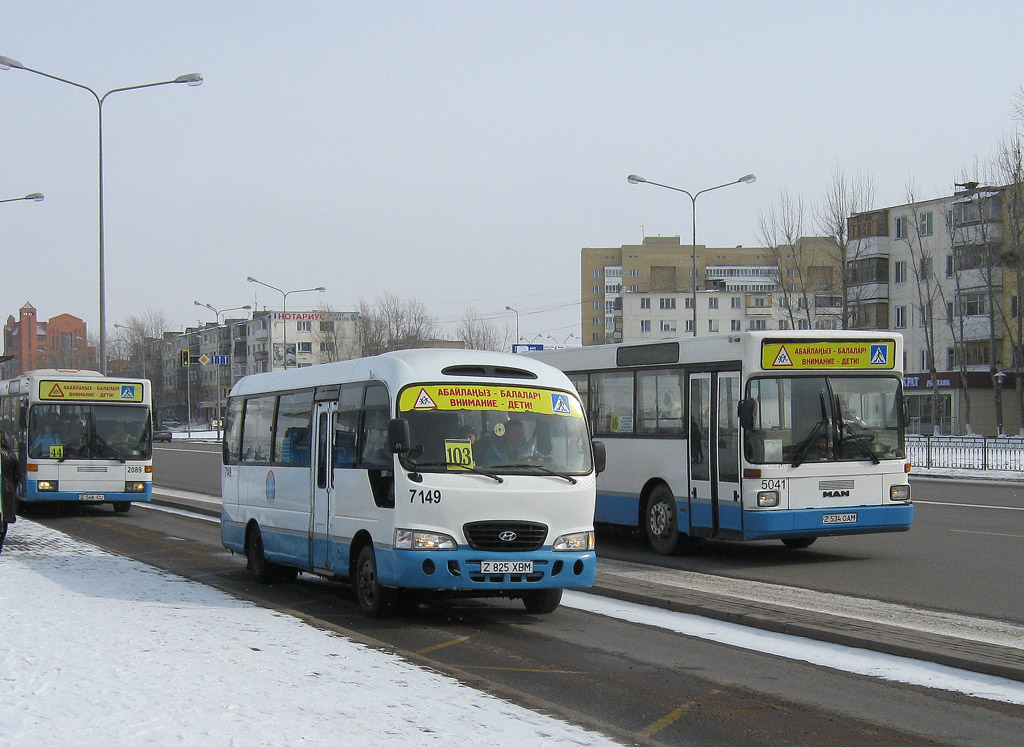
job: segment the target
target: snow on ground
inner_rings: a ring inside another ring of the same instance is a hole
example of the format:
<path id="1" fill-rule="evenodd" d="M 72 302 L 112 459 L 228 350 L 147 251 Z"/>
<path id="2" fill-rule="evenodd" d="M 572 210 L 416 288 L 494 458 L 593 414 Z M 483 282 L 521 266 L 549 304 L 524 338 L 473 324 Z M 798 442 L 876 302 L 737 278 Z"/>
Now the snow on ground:
<path id="1" fill-rule="evenodd" d="M 572 745 L 615 744 L 604 736 L 501 700 L 389 654 L 143 564 L 105 552 L 24 518 L 12 525 L 0 561 L 0 743 L 21 745 L 196 744 L 382 744 L 515 745 L 555 742 Z"/>

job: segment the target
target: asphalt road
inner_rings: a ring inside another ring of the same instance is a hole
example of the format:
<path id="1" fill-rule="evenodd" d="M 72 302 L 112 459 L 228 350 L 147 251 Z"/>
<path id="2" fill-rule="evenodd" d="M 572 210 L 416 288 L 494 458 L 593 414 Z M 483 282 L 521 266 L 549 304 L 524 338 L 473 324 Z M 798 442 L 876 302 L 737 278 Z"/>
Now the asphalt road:
<path id="1" fill-rule="evenodd" d="M 595 729 L 626 744 L 719 745 L 725 744 L 822 745 L 1014 744 L 1024 732 L 1024 708 L 918 687 L 910 687 L 645 626 L 566 608 L 544 616 L 528 615 L 519 603 L 490 600 L 409 604 L 394 617 L 377 621 L 362 616 L 349 586 L 302 575 L 297 582 L 265 586 L 253 583 L 241 559 L 222 550 L 217 521 L 138 505 L 128 514 L 117 514 L 104 507 L 76 506 L 77 511 L 32 517 L 96 545 L 301 618 L 314 625 L 400 655 L 506 699 Z M 145 635 L 144 631 L 120 631 L 126 646 Z"/>
<path id="2" fill-rule="evenodd" d="M 1024 486 L 1010 483 L 992 484 L 979 482 L 912 478 L 912 488 L 915 505 L 915 522 L 910 532 L 820 539 L 807 550 L 789 550 L 776 541 L 749 543 L 710 542 L 693 555 L 666 558 L 650 551 L 638 536 L 625 532 L 603 531 L 599 534 L 598 556 L 720 576 L 771 583 L 911 606 L 924 609 L 952 612 L 1024 624 Z M 193 443 L 159 445 L 154 455 L 155 482 L 160 486 L 218 496 L 220 491 L 220 445 Z"/>

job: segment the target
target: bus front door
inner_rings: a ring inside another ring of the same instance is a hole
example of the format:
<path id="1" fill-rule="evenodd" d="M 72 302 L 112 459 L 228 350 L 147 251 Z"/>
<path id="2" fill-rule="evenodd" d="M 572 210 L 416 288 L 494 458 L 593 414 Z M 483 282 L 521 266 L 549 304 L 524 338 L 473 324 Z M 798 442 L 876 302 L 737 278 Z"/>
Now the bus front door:
<path id="1" fill-rule="evenodd" d="M 310 552 L 311 564 L 314 569 L 331 570 L 328 538 L 329 520 L 333 490 L 333 450 L 334 416 L 337 406 L 337 402 L 316 402 L 313 415 L 314 429 L 313 440 L 314 446 L 312 458 L 312 486 L 310 528 Z"/>
<path id="2" fill-rule="evenodd" d="M 742 537 L 742 503 L 740 493 L 738 424 L 739 372 L 691 373 L 689 380 L 689 473 L 690 535 L 696 537 L 718 537 L 738 539 Z"/>

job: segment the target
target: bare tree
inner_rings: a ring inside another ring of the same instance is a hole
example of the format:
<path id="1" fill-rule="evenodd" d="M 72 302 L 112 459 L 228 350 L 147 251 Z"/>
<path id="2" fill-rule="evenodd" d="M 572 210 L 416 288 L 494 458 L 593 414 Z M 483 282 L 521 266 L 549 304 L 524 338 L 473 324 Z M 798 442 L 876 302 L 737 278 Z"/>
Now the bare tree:
<path id="1" fill-rule="evenodd" d="M 147 341 L 160 340 L 169 326 L 167 316 L 162 310 L 150 308 L 139 315 L 129 315 L 121 330 L 124 334 L 115 338 L 115 347 L 121 356 L 129 360 L 133 376 L 146 377 L 155 371 L 149 360 L 153 355 Z M 120 348 L 122 341 L 125 349 Z"/>
<path id="2" fill-rule="evenodd" d="M 1006 185 L 1001 192 L 1006 219 L 1003 223 L 1003 241 L 1001 262 L 1003 269 L 1003 282 L 1011 287 L 1013 291 L 1009 309 L 1000 303 L 999 309 L 1003 328 L 1010 339 L 1010 362 L 1015 373 L 1015 393 L 1018 416 L 1018 433 L 1024 434 L 1024 316 L 1020 307 L 1024 294 L 1024 135 L 1017 129 L 1009 134 L 1004 134 L 998 145 L 994 165 L 999 183 Z M 1017 105 L 1021 117 L 1024 121 L 1024 98 L 1018 98 Z"/>
<path id="3" fill-rule="evenodd" d="M 867 172 L 859 171 L 850 179 L 838 164 L 833 172 L 823 201 L 814 211 L 818 232 L 834 241 L 835 263 L 839 270 L 839 283 L 842 300 L 842 311 L 841 328 L 846 329 L 851 326 L 851 310 L 856 299 L 851 298 L 852 281 L 850 267 L 857 257 L 851 256 L 849 229 L 849 219 L 853 214 L 870 211 L 873 207 L 876 189 L 873 178 Z"/>
<path id="4" fill-rule="evenodd" d="M 968 385 L 968 356 L 966 342 L 966 319 L 964 314 L 958 313 L 963 293 L 962 275 L 958 253 L 954 249 L 951 278 L 953 282 L 952 293 L 947 293 L 947 285 L 939 284 L 939 293 L 942 304 L 948 310 L 945 317 L 953 347 L 953 363 L 959 372 L 959 386 L 963 409 L 963 426 L 967 435 L 973 434 L 970 389 Z M 950 244 L 953 248 L 958 244 L 956 222 L 953 217 L 954 211 L 950 210 L 943 215 L 944 227 Z"/>
<path id="5" fill-rule="evenodd" d="M 470 307 L 465 310 L 456 332 L 458 336 L 465 344 L 466 348 L 477 350 L 510 351 L 514 332 L 507 324 L 500 328 L 490 320 L 480 315 L 475 309 Z"/>
<path id="6" fill-rule="evenodd" d="M 363 356 L 376 355 L 388 351 L 418 347 L 438 337 L 439 328 L 437 322 L 420 301 L 414 299 L 404 300 L 392 293 L 388 292 L 377 298 L 373 304 L 360 300 L 358 312 L 359 345 Z"/>
<path id="7" fill-rule="evenodd" d="M 933 234 L 932 212 L 922 213 L 915 194 L 914 185 L 909 183 L 906 190 L 907 200 L 911 213 L 899 233 L 901 240 L 908 245 L 912 271 L 915 282 L 916 300 L 914 305 L 924 337 L 925 367 L 930 374 L 931 389 L 930 408 L 930 421 L 934 429 L 939 424 L 940 406 L 940 393 L 938 387 L 938 373 L 936 361 L 936 308 L 941 307 L 942 296 L 934 275 L 935 248 L 927 237 Z"/>
<path id="8" fill-rule="evenodd" d="M 358 315 L 354 324 L 342 318 L 350 316 L 348 312 L 343 313 L 335 311 L 329 303 L 322 303 L 317 306 L 317 311 L 323 314 L 324 318 L 314 330 L 314 337 L 319 349 L 319 362 L 324 363 L 348 360 L 359 356 L 358 321 Z"/>

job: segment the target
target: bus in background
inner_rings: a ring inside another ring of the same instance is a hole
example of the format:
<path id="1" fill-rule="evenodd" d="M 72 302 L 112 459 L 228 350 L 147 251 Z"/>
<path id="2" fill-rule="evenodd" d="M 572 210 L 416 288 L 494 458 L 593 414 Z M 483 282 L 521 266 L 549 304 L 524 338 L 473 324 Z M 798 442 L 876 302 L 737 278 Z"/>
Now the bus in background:
<path id="1" fill-rule="evenodd" d="M 0 406 L 3 446 L 18 455 L 14 497 L 21 507 L 41 503 L 73 502 L 77 504 L 111 503 L 116 512 L 128 512 L 133 501 L 150 501 L 152 481 L 152 426 L 150 381 L 143 379 L 109 378 L 94 370 L 42 369 L 0 382 Z"/>
<path id="2" fill-rule="evenodd" d="M 822 536 L 909 530 L 913 517 L 904 440 L 906 413 L 902 388 L 902 335 L 885 332 L 782 331 L 756 332 L 548 351 L 528 354 L 565 371 L 585 402 L 593 433 L 606 443 L 608 468 L 599 481 L 595 522 L 644 528 L 651 547 L 663 555 L 694 548 L 705 539 L 752 540 L 780 539 L 789 548 L 805 548 Z"/>
<path id="3" fill-rule="evenodd" d="M 248 376 L 238 381 L 230 393 L 223 449 L 221 540 L 226 548 L 246 554 L 248 571 L 260 582 L 294 578 L 299 571 L 349 580 L 363 612 L 375 618 L 385 614 L 405 590 L 519 598 L 532 613 L 552 612 L 560 603 L 563 588 L 591 587 L 596 567 L 593 524 L 596 477 L 604 456 L 599 445 L 591 445 L 582 405 L 562 372 L 533 360 L 507 354 L 446 349 L 397 351 L 369 358 Z"/>

